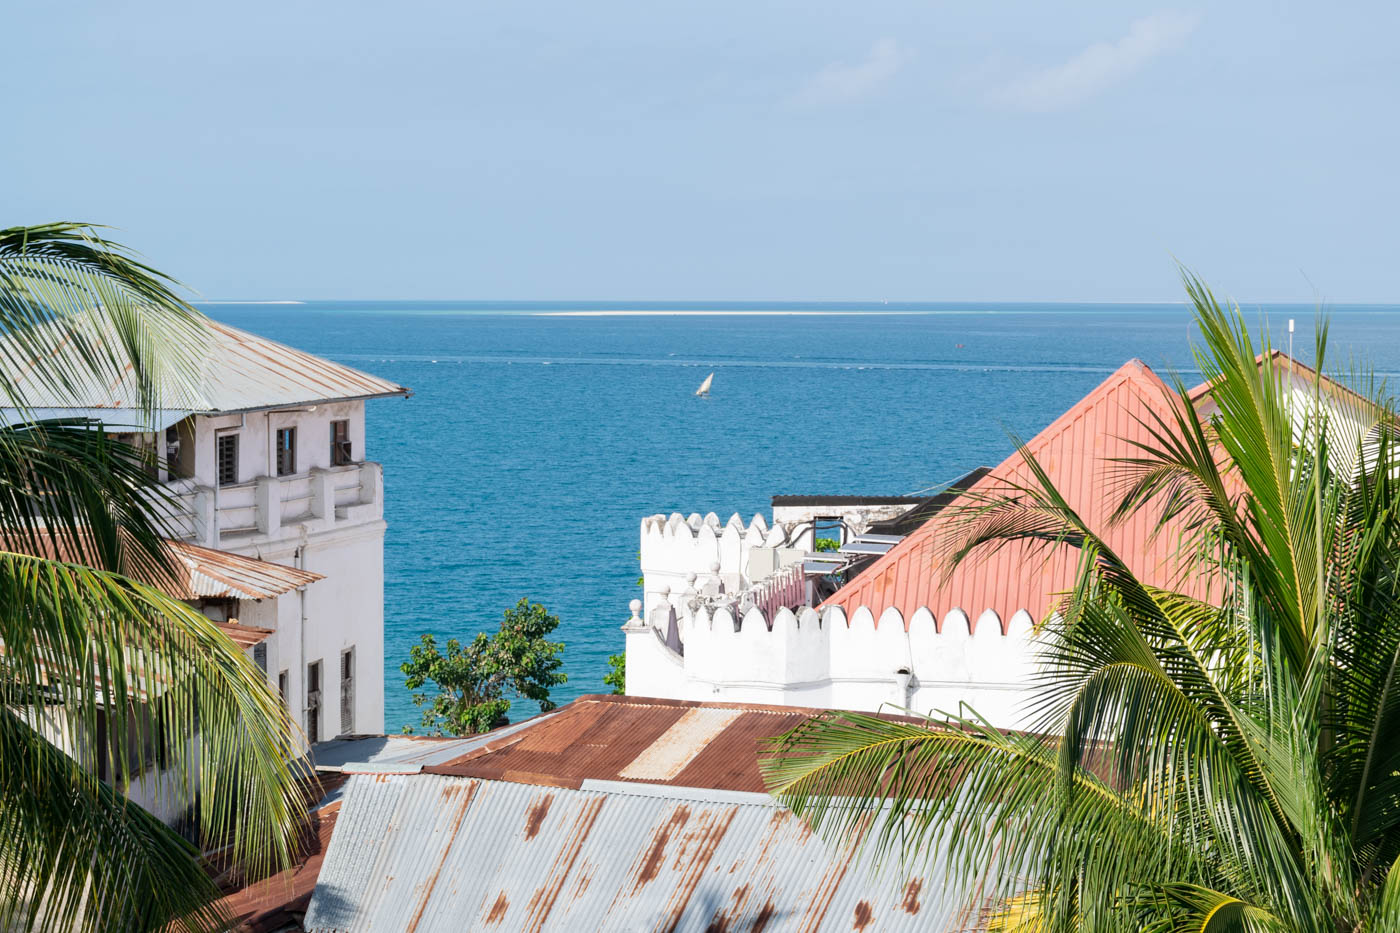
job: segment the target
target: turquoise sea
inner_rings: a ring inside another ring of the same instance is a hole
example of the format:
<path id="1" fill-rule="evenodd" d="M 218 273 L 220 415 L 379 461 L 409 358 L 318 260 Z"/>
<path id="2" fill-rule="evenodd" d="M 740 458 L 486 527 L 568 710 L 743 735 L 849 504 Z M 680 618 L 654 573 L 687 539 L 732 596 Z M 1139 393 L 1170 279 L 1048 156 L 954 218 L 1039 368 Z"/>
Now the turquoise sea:
<path id="1" fill-rule="evenodd" d="M 369 456 L 384 464 L 386 489 L 386 730 L 393 732 L 419 718 L 397 669 L 422 631 L 463 638 L 497 627 L 502 610 L 524 595 L 559 615 L 569 682 L 555 693 L 559 701 L 601 690 L 607 655 L 620 651 L 628 601 L 636 595 L 639 520 L 652 512 L 767 513 L 772 494 L 907 494 L 937 486 L 980 464 L 996 464 L 1011 451 L 1010 433 L 1029 437 L 1129 358 L 1138 357 L 1162 373 L 1174 367 L 1193 383 L 1190 316 L 1184 305 L 1043 304 L 527 303 L 366 301 L 279 304 L 207 303 L 203 309 L 218 319 L 410 386 L 415 396 L 369 403 Z M 1333 307 L 1329 360 L 1342 366 L 1358 356 L 1386 374 L 1400 375 L 1400 306 Z M 1297 319 L 1297 356 L 1312 361 L 1314 305 L 1247 306 L 1250 317 L 1267 316 L 1279 346 L 1286 346 L 1288 317 Z M 658 311 L 724 314 L 556 316 L 557 312 Z M 709 371 L 716 372 L 712 397 L 699 400 L 692 392 Z"/>

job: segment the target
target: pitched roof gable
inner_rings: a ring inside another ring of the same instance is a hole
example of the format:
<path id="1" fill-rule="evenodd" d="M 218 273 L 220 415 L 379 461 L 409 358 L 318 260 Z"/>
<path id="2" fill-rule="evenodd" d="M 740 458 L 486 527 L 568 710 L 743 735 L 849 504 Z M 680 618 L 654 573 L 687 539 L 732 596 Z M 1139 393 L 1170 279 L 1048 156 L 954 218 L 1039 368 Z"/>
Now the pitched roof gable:
<path id="1" fill-rule="evenodd" d="M 1138 454 L 1131 441 L 1148 437 L 1142 421 L 1171 416 L 1173 397 L 1165 383 L 1144 363 L 1132 359 L 1025 444 L 1067 500 L 1140 574 L 1161 584 L 1168 582 L 1174 543 L 1167 534 L 1153 538 L 1155 516 L 1143 513 L 1109 529 L 1107 521 L 1118 501 L 1110 490 L 1114 459 Z M 994 554 L 973 555 L 945 578 L 941 561 L 952 518 L 947 512 L 921 526 L 824 603 L 822 608 L 839 606 L 849 615 L 863 606 L 877 619 L 887 608 L 896 608 L 907 623 L 918 609 L 926 606 L 940 625 L 949 611 L 962 610 L 973 628 L 986 610 L 995 612 L 1004 630 L 1016 612 L 1025 610 L 1035 621 L 1045 617 L 1056 595 L 1071 587 L 1077 567 L 1077 554 L 1065 548 L 1047 556 L 1020 545 L 1006 546 Z M 1029 468 L 1018 450 L 970 488 L 969 494 L 992 493 L 1009 481 L 1029 486 Z"/>

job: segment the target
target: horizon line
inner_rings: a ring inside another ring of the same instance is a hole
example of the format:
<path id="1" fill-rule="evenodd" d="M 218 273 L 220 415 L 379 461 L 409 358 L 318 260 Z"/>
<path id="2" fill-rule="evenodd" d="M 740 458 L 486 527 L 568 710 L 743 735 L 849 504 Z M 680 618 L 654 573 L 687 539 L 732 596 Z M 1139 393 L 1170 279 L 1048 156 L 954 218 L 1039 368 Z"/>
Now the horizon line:
<path id="1" fill-rule="evenodd" d="M 646 310 L 642 306 L 652 305 L 658 310 L 688 310 L 677 306 L 709 305 L 729 308 L 740 306 L 759 306 L 808 307 L 857 306 L 874 310 L 886 307 L 981 305 L 1165 305 L 1189 306 L 1189 301 L 1183 298 L 1169 299 L 1138 298 L 1124 299 L 842 299 L 639 299 L 437 298 L 371 298 L 250 299 L 232 298 L 190 298 L 191 304 L 295 305 L 336 302 L 357 304 L 392 303 L 455 304 L 478 306 L 530 306 L 593 305 L 597 310 L 636 313 Z M 1291 298 L 1228 299 L 1245 309 L 1259 304 L 1321 308 L 1356 305 L 1400 306 L 1400 299 L 1329 299 L 1320 301 Z M 632 307 L 607 308 L 611 305 Z"/>

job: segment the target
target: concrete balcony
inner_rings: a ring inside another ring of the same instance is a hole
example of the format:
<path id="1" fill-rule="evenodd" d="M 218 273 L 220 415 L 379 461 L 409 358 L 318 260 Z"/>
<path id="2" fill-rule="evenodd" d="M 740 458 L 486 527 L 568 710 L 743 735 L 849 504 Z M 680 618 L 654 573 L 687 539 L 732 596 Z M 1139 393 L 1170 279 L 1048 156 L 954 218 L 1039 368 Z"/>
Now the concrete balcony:
<path id="1" fill-rule="evenodd" d="M 291 529 L 305 524 L 311 532 L 381 519 L 383 491 L 382 467 L 377 463 L 368 461 L 280 477 L 264 476 L 250 482 L 217 487 L 203 485 L 191 480 L 175 480 L 166 485 L 175 498 L 171 522 L 176 535 L 200 545 L 213 548 L 237 546 L 256 538 L 276 539 L 292 535 Z"/>

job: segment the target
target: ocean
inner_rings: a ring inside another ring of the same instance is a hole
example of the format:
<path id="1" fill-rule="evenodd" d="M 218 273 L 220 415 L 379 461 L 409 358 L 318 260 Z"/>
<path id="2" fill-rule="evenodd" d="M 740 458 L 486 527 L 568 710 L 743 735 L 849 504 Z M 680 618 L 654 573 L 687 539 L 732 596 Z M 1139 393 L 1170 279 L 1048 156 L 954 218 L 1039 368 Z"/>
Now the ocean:
<path id="1" fill-rule="evenodd" d="M 463 639 L 497 628 L 503 610 L 525 596 L 558 615 L 568 683 L 553 692 L 557 703 L 605 688 L 608 655 L 621 652 L 629 601 L 637 595 L 639 521 L 648 514 L 673 512 L 768 517 L 772 494 L 908 494 L 935 488 L 980 464 L 996 465 L 1013 450 L 1013 436 L 1030 437 L 1128 359 L 1140 358 L 1166 377 L 1173 369 L 1194 385 L 1190 311 L 1180 304 L 816 304 L 368 302 L 212 303 L 201 306 L 214 318 L 409 386 L 414 397 L 369 402 L 367 456 L 384 464 L 388 529 L 385 550 L 386 731 L 419 721 L 399 667 L 422 632 Z M 1400 306 L 1346 305 L 1332 308 L 1329 362 L 1344 369 L 1358 358 L 1383 373 L 1400 374 Z M 1316 307 L 1301 305 L 1246 306 L 1251 324 L 1267 317 L 1277 346 L 1287 348 L 1287 319 L 1297 319 L 1296 356 L 1311 363 Z M 710 398 L 692 394 L 710 371 L 716 372 Z M 512 719 L 536 711 L 517 703 Z"/>

